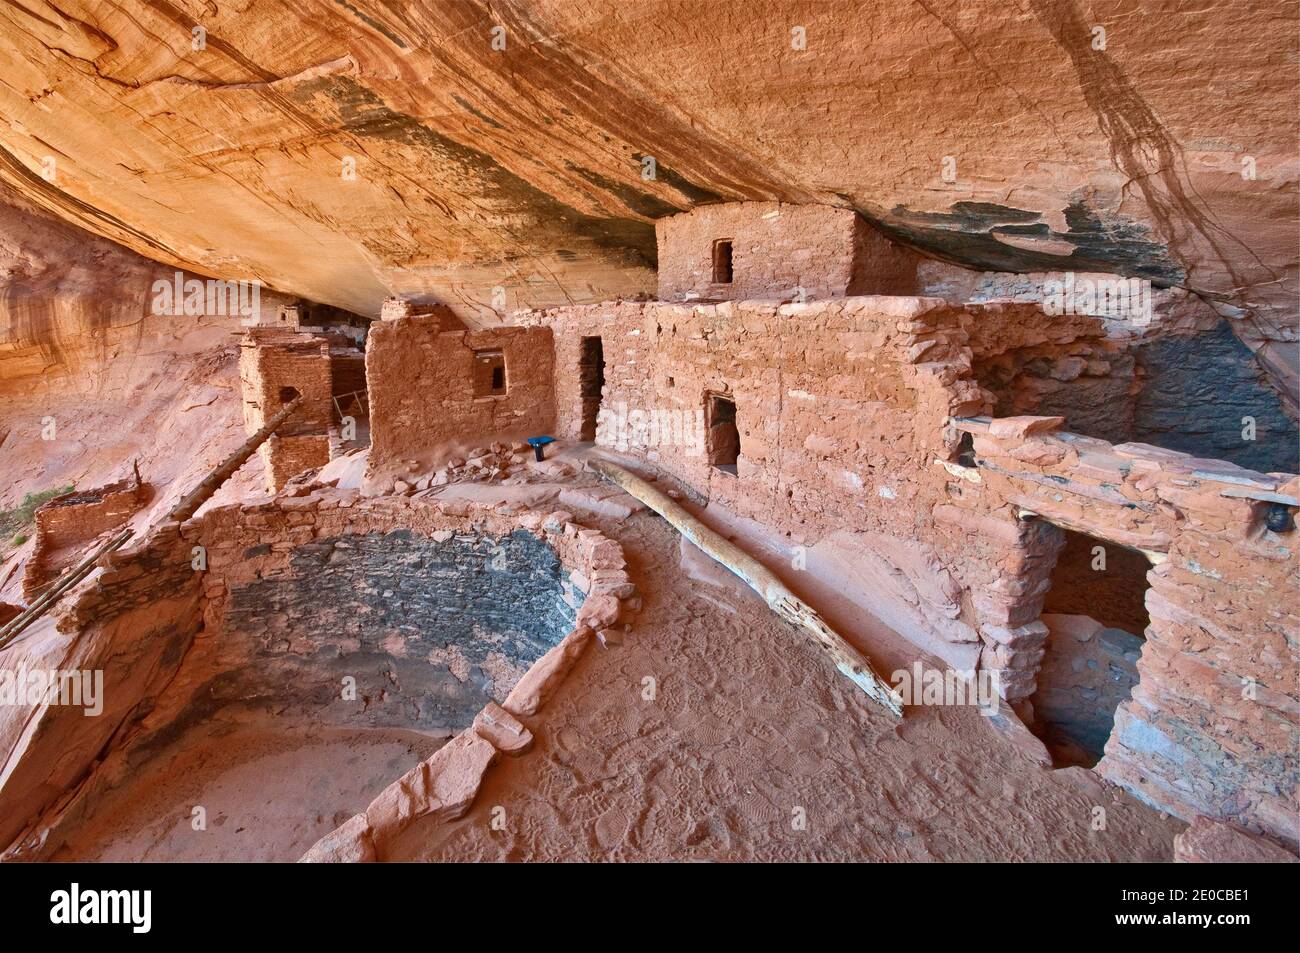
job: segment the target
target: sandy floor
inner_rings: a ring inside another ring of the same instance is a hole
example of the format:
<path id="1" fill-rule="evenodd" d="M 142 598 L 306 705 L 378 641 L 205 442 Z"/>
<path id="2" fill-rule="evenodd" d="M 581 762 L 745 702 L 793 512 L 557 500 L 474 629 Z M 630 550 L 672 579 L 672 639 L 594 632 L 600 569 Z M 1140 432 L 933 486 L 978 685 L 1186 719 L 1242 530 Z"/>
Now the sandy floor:
<path id="1" fill-rule="evenodd" d="M 1035 764 L 973 708 L 910 708 L 901 724 L 883 713 L 829 666 L 817 649 L 779 621 L 740 583 L 720 576 L 715 587 L 682 571 L 680 537 L 654 514 L 641 512 L 620 523 L 590 519 L 623 542 L 635 579 L 643 585 L 646 606 L 626 644 L 613 650 L 594 646 L 532 726 L 539 740 L 531 754 L 495 765 L 469 815 L 448 825 L 418 821 L 400 841 L 392 859 L 483 860 L 1169 860 L 1181 822 L 1161 815 L 1079 768 L 1052 771 Z M 885 673 L 909 662 L 916 652 L 870 617 L 845 620 L 842 605 L 836 614 Z M 1093 830 L 1098 807 L 1105 809 L 1105 830 Z M 656 682 L 653 701 L 644 697 L 647 676 Z"/>
<path id="2" fill-rule="evenodd" d="M 76 830 L 57 860 L 116 861 L 294 861 L 319 838 L 365 806 L 381 789 L 439 748 L 444 740 L 411 732 L 305 728 L 280 724 L 217 732 L 211 725 L 192 729 L 156 757 L 130 782 L 100 798 L 93 818 Z M 195 805 L 206 810 L 206 830 L 193 829 Z"/>

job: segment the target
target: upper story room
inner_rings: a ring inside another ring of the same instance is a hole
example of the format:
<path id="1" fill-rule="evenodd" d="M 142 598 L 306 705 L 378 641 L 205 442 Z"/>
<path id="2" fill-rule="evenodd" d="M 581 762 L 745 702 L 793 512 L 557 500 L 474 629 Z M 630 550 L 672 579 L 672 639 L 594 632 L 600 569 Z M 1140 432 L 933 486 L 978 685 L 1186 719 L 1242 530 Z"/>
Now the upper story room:
<path id="1" fill-rule="evenodd" d="M 658 254 L 658 298 L 667 301 L 698 301 L 784 299 L 804 300 L 875 294 L 916 294 L 917 254 L 893 242 L 853 210 L 823 205 L 796 205 L 771 202 L 738 202 L 702 206 L 656 222 Z"/>

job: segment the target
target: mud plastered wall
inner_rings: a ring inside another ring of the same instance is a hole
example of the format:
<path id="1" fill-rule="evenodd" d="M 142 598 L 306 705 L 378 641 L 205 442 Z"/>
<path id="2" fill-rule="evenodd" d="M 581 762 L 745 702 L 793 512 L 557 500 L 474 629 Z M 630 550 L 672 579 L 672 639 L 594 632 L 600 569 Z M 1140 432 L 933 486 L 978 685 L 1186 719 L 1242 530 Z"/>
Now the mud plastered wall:
<path id="1" fill-rule="evenodd" d="M 703 206 L 656 222 L 658 253 L 658 297 L 664 301 L 791 298 L 800 294 L 813 299 L 859 294 L 902 294 L 914 292 L 917 256 L 885 238 L 852 210 L 816 205 L 788 205 L 771 202 L 747 202 Z M 730 242 L 731 281 L 715 281 L 714 248 L 718 241 Z"/>
<path id="2" fill-rule="evenodd" d="M 268 490 L 274 492 L 299 473 L 328 463 L 333 389 L 329 341 L 324 337 L 273 328 L 249 328 L 241 342 L 240 369 L 244 400 L 245 430 L 251 435 L 296 395 L 303 396 L 303 403 L 291 418 L 259 450 L 266 465 Z"/>
<path id="3" fill-rule="evenodd" d="M 370 474 L 388 474 L 410 459 L 428 462 L 440 455 L 487 444 L 496 439 L 520 439 L 548 433 L 554 428 L 553 346 L 549 329 L 512 327 L 480 331 L 443 331 L 439 318 L 417 316 L 382 322 L 372 328 L 365 356 L 371 423 Z M 500 353 L 502 387 L 493 388 L 490 369 L 484 379 L 484 355 Z"/>

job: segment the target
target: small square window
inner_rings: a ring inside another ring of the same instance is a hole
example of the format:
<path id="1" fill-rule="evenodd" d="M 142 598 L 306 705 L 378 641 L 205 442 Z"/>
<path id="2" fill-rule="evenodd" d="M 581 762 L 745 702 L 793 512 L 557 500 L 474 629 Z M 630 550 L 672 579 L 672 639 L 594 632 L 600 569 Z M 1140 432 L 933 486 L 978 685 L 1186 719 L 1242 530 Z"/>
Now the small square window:
<path id="1" fill-rule="evenodd" d="M 483 350 L 474 352 L 473 381 L 473 393 L 475 397 L 503 395 L 507 393 L 507 382 L 504 352 L 499 350 Z"/>
<path id="2" fill-rule="evenodd" d="M 715 468 L 733 475 L 737 475 L 737 465 L 740 452 L 740 436 L 737 424 L 736 404 L 730 397 L 709 393 L 706 397 L 706 450 L 708 463 Z"/>

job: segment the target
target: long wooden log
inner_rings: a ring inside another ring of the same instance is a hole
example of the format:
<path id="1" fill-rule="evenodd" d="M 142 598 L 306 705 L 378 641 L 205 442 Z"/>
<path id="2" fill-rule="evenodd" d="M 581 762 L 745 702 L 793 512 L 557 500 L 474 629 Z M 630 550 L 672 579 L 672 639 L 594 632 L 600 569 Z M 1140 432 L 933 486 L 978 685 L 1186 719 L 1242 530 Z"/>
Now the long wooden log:
<path id="1" fill-rule="evenodd" d="M 300 395 L 288 403 L 228 457 L 173 508 L 164 521 L 183 522 L 191 517 L 216 491 L 301 405 L 304 398 Z"/>
<path id="2" fill-rule="evenodd" d="M 593 459 L 589 462 L 592 468 L 656 512 L 705 553 L 735 574 L 760 595 L 776 614 L 806 631 L 829 655 L 840 672 L 850 679 L 870 697 L 898 716 L 902 715 L 902 699 L 873 669 L 870 662 L 829 626 L 814 609 L 795 596 L 773 573 L 752 557 L 700 521 L 679 504 L 627 470 L 609 461 Z"/>
<path id="3" fill-rule="evenodd" d="M 304 398 L 300 395 L 284 406 L 204 479 L 169 512 L 164 521 L 182 522 L 190 518 L 216 491 L 301 405 Z M 100 557 L 122 546 L 134 533 L 128 529 L 107 542 L 64 574 L 23 612 L 0 629 L 0 648 L 50 609 L 63 593 L 89 575 Z"/>
<path id="4" fill-rule="evenodd" d="M 0 648 L 6 644 L 48 611 L 66 591 L 89 575 L 101 557 L 121 547 L 133 536 L 133 531 L 128 529 L 116 535 L 63 574 L 21 613 L 0 629 Z"/>

